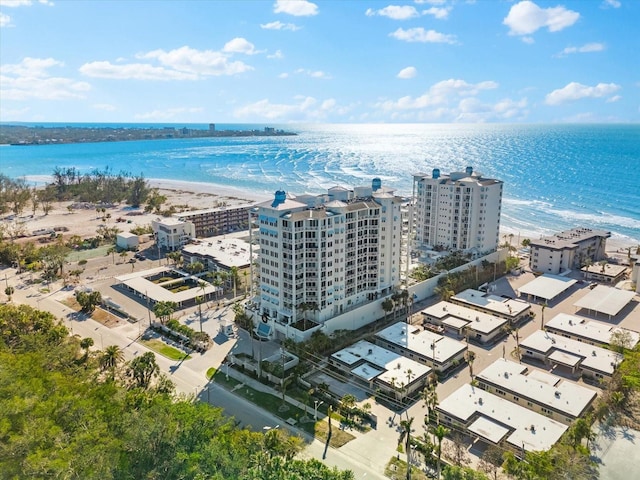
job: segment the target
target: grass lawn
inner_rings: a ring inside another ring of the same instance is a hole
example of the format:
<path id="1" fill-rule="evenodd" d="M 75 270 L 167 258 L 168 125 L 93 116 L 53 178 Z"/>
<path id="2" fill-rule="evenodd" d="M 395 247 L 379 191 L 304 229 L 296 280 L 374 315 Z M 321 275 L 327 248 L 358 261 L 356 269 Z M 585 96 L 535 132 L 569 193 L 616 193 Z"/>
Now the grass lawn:
<path id="1" fill-rule="evenodd" d="M 335 421 L 332 421 L 332 433 L 330 443 L 329 441 L 331 447 L 338 448 L 344 445 L 355 438 L 353 435 L 341 429 L 337 426 Z M 328 434 L 328 422 L 322 420 L 314 423 L 315 431 L 314 433 L 315 437 L 323 441 L 326 441 Z"/>
<path id="2" fill-rule="evenodd" d="M 166 344 L 160 340 L 156 339 L 152 339 L 150 340 L 140 340 L 140 344 L 141 343 L 150 349 L 172 360 L 187 360 L 191 358 L 189 355 L 173 347 Z"/>
<path id="3" fill-rule="evenodd" d="M 386 466 L 384 474 L 388 477 L 392 479 L 405 479 L 407 472 L 407 463 L 403 460 L 401 460 L 395 457 L 392 457 Z M 414 480 L 427 480 L 428 478 L 425 473 L 413 465 L 411 468 L 411 478 Z"/>
<path id="4" fill-rule="evenodd" d="M 217 370 L 211 367 L 207 372 L 207 376 L 213 381 L 240 396 L 248 400 L 285 421 L 290 418 L 296 419 L 296 426 L 302 430 L 323 440 L 326 440 L 328 429 L 328 424 L 324 421 L 299 422 L 301 418 L 310 417 L 311 411 L 307 412 L 293 405 L 286 403 L 287 411 L 281 411 L 282 405 L 282 398 L 271 394 L 259 391 L 245 385 L 231 377 L 226 378 L 226 373 L 222 370 Z M 339 420 L 335 420 L 334 423 L 330 445 L 337 448 L 356 438 L 349 433 L 339 429 Z"/>

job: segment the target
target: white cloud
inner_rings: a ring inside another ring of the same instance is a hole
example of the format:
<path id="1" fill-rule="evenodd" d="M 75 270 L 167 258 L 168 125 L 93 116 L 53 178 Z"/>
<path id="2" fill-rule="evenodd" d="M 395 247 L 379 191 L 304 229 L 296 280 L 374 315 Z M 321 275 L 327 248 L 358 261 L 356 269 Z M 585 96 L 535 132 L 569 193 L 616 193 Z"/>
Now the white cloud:
<path id="1" fill-rule="evenodd" d="M 191 73 L 178 71 L 161 67 L 157 67 L 149 64 L 139 63 L 119 65 L 106 61 L 96 61 L 87 63 L 81 66 L 79 70 L 83 75 L 95 78 L 103 78 L 123 80 L 127 79 L 136 80 L 153 80 L 160 81 L 183 80 L 194 80 L 198 79 L 198 75 Z"/>
<path id="2" fill-rule="evenodd" d="M 90 84 L 68 78 L 51 76 L 48 70 L 54 67 L 62 67 L 63 63 L 51 58 L 43 59 L 25 57 L 20 64 L 9 64 L 0 66 L 0 97 L 4 100 L 22 100 L 35 99 L 46 100 L 79 99 L 85 97 L 85 92 L 91 89 Z"/>
<path id="3" fill-rule="evenodd" d="M 184 114 L 199 113 L 203 111 L 203 108 L 199 107 L 186 108 L 184 107 L 180 107 L 176 108 L 171 108 L 164 110 L 156 110 L 140 114 L 136 114 L 134 117 L 140 120 L 163 120 L 174 119 L 179 116 L 182 118 L 189 118 L 189 115 L 182 115 Z"/>
<path id="4" fill-rule="evenodd" d="M 618 95 L 614 95 L 616 96 L 611 97 L 605 101 L 608 103 L 614 103 L 622 99 L 622 96 Z"/>
<path id="5" fill-rule="evenodd" d="M 295 16 L 313 16 L 318 14 L 318 6 L 315 4 L 306 0 L 277 0 L 274 5 L 274 13 L 283 13 Z"/>
<path id="6" fill-rule="evenodd" d="M 285 79 L 289 77 L 289 73 L 285 72 L 284 72 L 280 74 L 279 73 L 278 78 Z"/>
<path id="7" fill-rule="evenodd" d="M 185 46 L 168 51 L 160 49 L 136 56 L 142 59 L 154 59 L 171 70 L 164 70 L 170 75 L 171 79 L 192 79 L 201 77 L 214 76 L 233 75 L 253 70 L 252 67 L 240 61 L 230 61 L 226 54 L 210 50 L 198 50 Z M 154 78 L 162 81 L 163 72 L 158 70 L 159 78 Z M 242 42 L 238 42 L 237 47 L 247 46 Z M 149 71 L 157 67 L 147 66 Z M 141 68 L 139 64 L 136 68 Z"/>
<path id="8" fill-rule="evenodd" d="M 528 36 L 524 36 L 520 39 L 525 43 L 527 44 L 531 44 L 535 43 L 535 40 L 533 38 L 533 37 Z"/>
<path id="9" fill-rule="evenodd" d="M 405 30 L 401 28 L 398 29 L 389 35 L 399 40 L 410 42 L 433 43 L 440 43 L 457 44 L 456 35 L 443 34 L 432 30 L 425 31 L 421 26 L 416 28 L 412 28 Z"/>
<path id="10" fill-rule="evenodd" d="M 284 55 L 281 50 L 278 50 L 272 54 L 267 55 L 267 58 L 272 59 L 283 59 L 284 57 Z"/>
<path id="11" fill-rule="evenodd" d="M 31 6 L 34 2 L 31 0 L 0 0 L 0 7 L 10 7 Z M 54 6 L 54 3 L 48 0 L 38 0 L 37 3 L 49 6 Z"/>
<path id="12" fill-rule="evenodd" d="M 426 94 L 416 97 L 406 96 L 393 101 L 385 101 L 375 105 L 385 111 L 408 110 L 422 109 L 437 106 L 446 106 L 451 102 L 460 98 L 475 96 L 482 91 L 496 89 L 499 85 L 493 81 L 485 81 L 474 84 L 458 79 L 449 79 L 437 83 L 431 86 Z"/>
<path id="13" fill-rule="evenodd" d="M 431 15 L 435 17 L 437 19 L 445 19 L 448 17 L 450 10 L 451 12 L 451 7 L 432 7 L 430 8 L 422 11 L 422 14 L 427 15 Z"/>
<path id="14" fill-rule="evenodd" d="M 379 10 L 367 9 L 364 15 L 371 16 L 382 16 L 390 18 L 396 20 L 406 20 L 412 18 L 419 17 L 420 15 L 418 11 L 412 6 L 402 6 L 390 5 Z"/>
<path id="15" fill-rule="evenodd" d="M 447 0 L 414 0 L 416 4 L 425 4 L 425 3 L 433 5 L 441 5 L 447 2 Z"/>
<path id="16" fill-rule="evenodd" d="M 507 16 L 502 23 L 510 28 L 509 35 L 529 35 L 541 28 L 547 27 L 550 32 L 556 32 L 573 25 L 580 17 L 580 13 L 567 9 L 562 6 L 543 8 L 528 0 L 524 0 L 512 6 Z"/>
<path id="17" fill-rule="evenodd" d="M 118 109 L 113 105 L 109 104 L 93 104 L 92 107 L 93 108 L 97 110 L 108 111 L 110 112 Z"/>
<path id="18" fill-rule="evenodd" d="M 332 76 L 322 71 L 314 71 L 306 69 L 299 68 L 293 73 L 305 75 L 313 78 L 330 79 L 332 79 Z"/>
<path id="19" fill-rule="evenodd" d="M 621 88 L 619 85 L 612 83 L 607 84 L 601 83 L 593 87 L 580 84 L 576 82 L 571 82 L 561 89 L 557 89 L 546 95 L 545 102 L 548 105 L 558 105 L 566 102 L 578 100 L 584 98 L 599 98 L 610 95 L 616 92 Z"/>
<path id="20" fill-rule="evenodd" d="M 605 8 L 620 8 L 621 4 L 621 2 L 617 0 L 604 0 L 602 5 L 604 9 Z"/>
<path id="21" fill-rule="evenodd" d="M 417 74 L 417 70 L 415 67 L 411 66 L 403 69 L 397 74 L 397 78 L 404 79 L 409 79 L 414 78 Z"/>
<path id="22" fill-rule="evenodd" d="M 223 52 L 228 53 L 241 53 L 249 55 L 253 55 L 260 52 L 255 50 L 255 46 L 250 42 L 243 38 L 237 37 L 226 43 L 223 48 Z"/>
<path id="23" fill-rule="evenodd" d="M 259 26 L 263 29 L 272 30 L 285 30 L 296 31 L 302 28 L 292 23 L 283 23 L 279 21 L 275 21 L 266 24 L 262 24 Z"/>
<path id="24" fill-rule="evenodd" d="M 601 43 L 597 43 L 589 43 L 584 45 L 580 47 L 567 47 L 561 52 L 555 56 L 559 57 L 564 56 L 569 54 L 580 53 L 587 53 L 605 51 L 605 45 Z"/>
<path id="25" fill-rule="evenodd" d="M 292 103 L 272 103 L 267 98 L 244 106 L 234 110 L 234 116 L 239 119 L 252 119 L 259 118 L 273 121 L 285 119 L 289 121 L 320 121 L 328 119 L 330 115 L 344 115 L 348 113 L 350 108 L 338 105 L 335 99 L 328 99 L 320 101 L 312 97 L 297 96 Z"/>
<path id="26" fill-rule="evenodd" d="M 11 17 L 1 12 L 0 13 L 0 28 L 10 26 L 11 24 Z"/>

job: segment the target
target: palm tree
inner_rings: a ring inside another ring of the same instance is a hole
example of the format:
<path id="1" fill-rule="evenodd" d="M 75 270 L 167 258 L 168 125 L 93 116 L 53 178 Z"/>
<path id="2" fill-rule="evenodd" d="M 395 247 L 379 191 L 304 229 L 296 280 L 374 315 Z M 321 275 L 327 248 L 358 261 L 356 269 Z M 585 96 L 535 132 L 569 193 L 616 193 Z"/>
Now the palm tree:
<path id="1" fill-rule="evenodd" d="M 394 308 L 394 303 L 392 299 L 388 298 L 383 301 L 381 305 L 385 313 L 385 324 L 386 324 L 388 317 L 388 313 L 392 311 Z"/>
<path id="2" fill-rule="evenodd" d="M 407 480 L 411 480 L 411 440 L 412 424 L 414 420 L 414 416 L 401 421 L 400 424 L 402 431 L 401 438 L 401 442 L 404 435 L 405 445 L 405 450 L 407 457 L 407 471 L 406 476 Z"/>
<path id="3" fill-rule="evenodd" d="M 548 305 L 546 301 L 542 304 L 541 309 L 541 330 L 545 329 L 544 328 L 544 314 L 545 310 Z"/>
<path id="4" fill-rule="evenodd" d="M 239 277 L 238 273 L 238 269 L 236 266 L 232 266 L 229 272 L 229 276 L 231 277 L 233 288 L 233 297 L 236 298 L 237 294 L 237 285 Z"/>
<path id="5" fill-rule="evenodd" d="M 102 370 L 115 369 L 119 363 L 121 363 L 124 359 L 124 354 L 120 347 L 116 345 L 111 345 L 106 347 L 106 348 L 101 355 L 99 362 Z"/>
<path id="6" fill-rule="evenodd" d="M 112 256 L 112 263 L 116 264 L 115 263 L 115 253 L 117 252 L 117 248 L 115 246 L 111 246 L 107 251 L 107 254 L 111 254 Z"/>
<path id="7" fill-rule="evenodd" d="M 84 358 L 85 360 L 88 358 L 89 352 L 90 347 L 94 345 L 94 339 L 90 337 L 86 337 L 81 340 L 80 344 L 81 348 L 85 350 Z"/>
<path id="8" fill-rule="evenodd" d="M 437 438 L 438 442 L 438 448 L 437 471 L 437 479 L 439 480 L 441 477 L 441 450 L 442 442 L 445 436 L 447 436 L 451 431 L 442 425 L 438 425 L 437 427 L 432 429 L 433 434 Z"/>
<path id="9" fill-rule="evenodd" d="M 159 301 L 154 305 L 153 310 L 156 317 L 160 318 L 162 324 L 166 323 L 166 321 L 170 319 L 171 315 L 175 312 L 177 308 L 177 303 L 170 301 Z"/>

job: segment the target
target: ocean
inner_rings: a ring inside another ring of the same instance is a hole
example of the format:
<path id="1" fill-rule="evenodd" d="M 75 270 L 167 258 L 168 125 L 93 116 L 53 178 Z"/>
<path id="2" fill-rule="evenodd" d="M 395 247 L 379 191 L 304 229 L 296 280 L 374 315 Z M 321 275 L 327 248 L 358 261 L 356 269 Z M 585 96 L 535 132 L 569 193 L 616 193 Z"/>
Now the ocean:
<path id="1" fill-rule="evenodd" d="M 181 139 L 33 146 L 0 146 L 0 172 L 13 178 L 50 175 L 56 167 L 75 167 L 83 173 L 108 167 L 115 173 L 122 171 L 152 179 L 165 179 L 211 183 L 213 192 L 218 184 L 266 194 L 282 189 L 293 194 L 320 193 L 335 185 L 349 186 L 370 184 L 372 178 L 379 177 L 384 185 L 395 188 L 398 195 L 411 196 L 413 173 L 429 174 L 434 167 L 446 172 L 464 170 L 467 166 L 505 182 L 501 225 L 508 231 L 525 236 L 542 235 L 578 226 L 609 230 L 614 238 L 627 243 L 640 243 L 640 125 L 636 124 L 568 124 L 539 125 L 501 124 L 342 124 L 320 125 L 217 125 L 217 129 L 247 130 L 266 126 L 296 132 L 298 136 Z M 205 129 L 208 125 L 161 125 L 157 125 Z M 80 126 L 116 126 L 112 124 L 70 124 Z M 118 124 L 131 127 L 151 125 Z"/>

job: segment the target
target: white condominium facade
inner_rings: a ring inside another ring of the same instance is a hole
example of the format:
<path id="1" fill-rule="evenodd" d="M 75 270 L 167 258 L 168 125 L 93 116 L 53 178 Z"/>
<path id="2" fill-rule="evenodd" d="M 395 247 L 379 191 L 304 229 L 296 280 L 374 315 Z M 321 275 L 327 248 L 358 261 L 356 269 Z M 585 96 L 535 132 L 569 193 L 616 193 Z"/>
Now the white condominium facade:
<path id="1" fill-rule="evenodd" d="M 258 204 L 253 211 L 258 229 L 260 273 L 258 299 L 261 317 L 282 333 L 282 326 L 288 326 L 305 317 L 321 323 L 353 308 L 388 294 L 400 283 L 401 241 L 401 198 L 393 195 L 393 191 L 382 187 L 379 179 L 374 179 L 371 187 L 357 187 L 352 190 L 336 187 L 329 189 L 327 195 L 293 197 L 282 191 L 276 192 L 274 200 Z"/>
<path id="2" fill-rule="evenodd" d="M 439 247 L 450 250 L 474 251 L 478 253 L 495 251 L 499 244 L 499 232 L 503 184 L 501 180 L 486 178 L 468 166 L 464 172 L 453 172 L 448 175 L 441 175 L 440 170 L 435 168 L 430 176 L 425 174 L 414 174 L 413 196 L 415 239 L 416 244 L 433 248 Z"/>
<path id="3" fill-rule="evenodd" d="M 578 269 L 586 263 L 594 263 L 606 258 L 606 239 L 611 237 L 611 232 L 584 227 L 580 227 L 530 241 L 530 268 L 536 272 L 558 274 L 566 270 Z"/>

